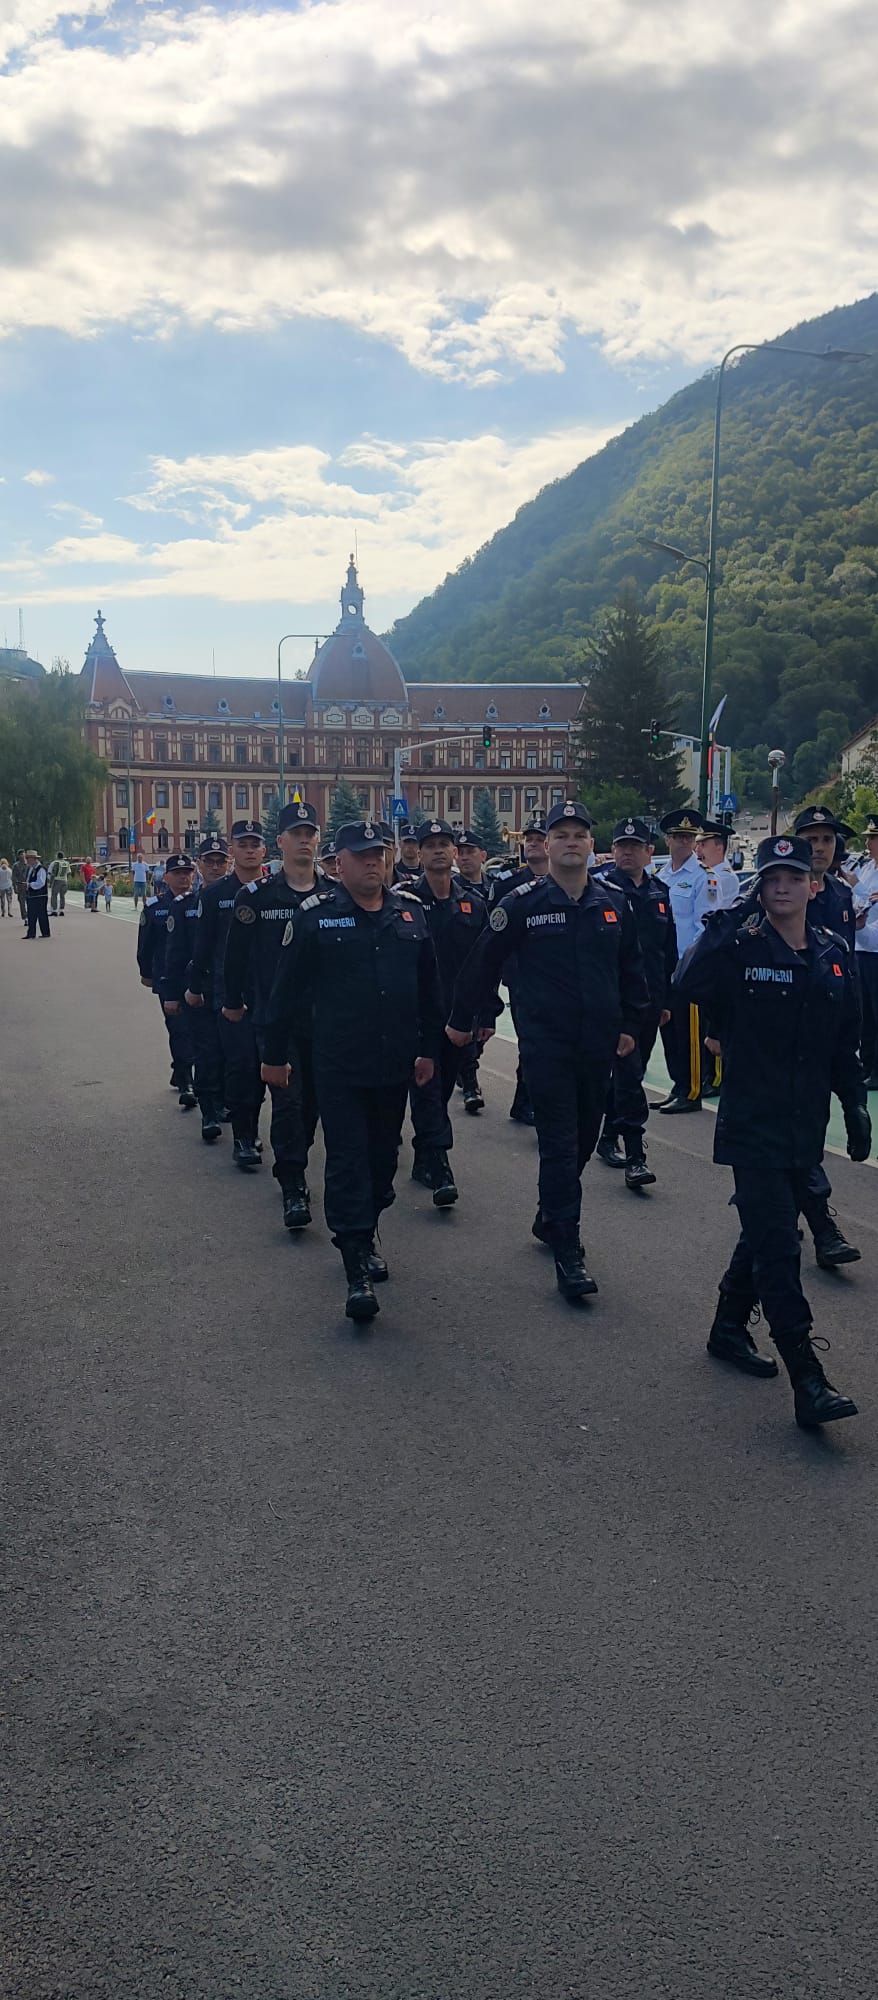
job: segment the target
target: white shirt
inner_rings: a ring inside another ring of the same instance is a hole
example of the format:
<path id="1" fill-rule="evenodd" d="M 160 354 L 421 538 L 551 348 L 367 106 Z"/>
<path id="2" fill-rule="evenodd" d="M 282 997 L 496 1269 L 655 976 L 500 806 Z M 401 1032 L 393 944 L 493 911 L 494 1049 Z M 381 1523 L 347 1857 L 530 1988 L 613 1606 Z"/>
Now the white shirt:
<path id="1" fill-rule="evenodd" d="M 741 893 L 739 878 L 728 860 L 724 860 L 714 866 L 702 865 L 708 878 L 708 895 L 711 908 L 724 908 L 734 902 Z"/>
<path id="2" fill-rule="evenodd" d="M 855 932 L 855 947 L 857 952 L 878 952 L 878 902 L 870 904 L 870 896 L 878 891 L 878 863 L 867 860 L 858 872 L 856 882 L 852 892 L 855 912 L 860 915 L 864 909 L 868 912 L 864 927 Z"/>
<path id="3" fill-rule="evenodd" d="M 47 875 L 45 867 L 41 864 L 34 864 L 28 871 L 26 887 L 32 893 L 39 893 L 47 886 Z"/>
<path id="4" fill-rule="evenodd" d="M 712 909 L 721 907 L 717 899 L 711 899 L 708 890 L 708 874 L 693 853 L 682 866 L 674 870 L 669 859 L 661 871 L 661 879 L 667 885 L 675 925 L 679 957 L 701 936 L 703 917 Z"/>

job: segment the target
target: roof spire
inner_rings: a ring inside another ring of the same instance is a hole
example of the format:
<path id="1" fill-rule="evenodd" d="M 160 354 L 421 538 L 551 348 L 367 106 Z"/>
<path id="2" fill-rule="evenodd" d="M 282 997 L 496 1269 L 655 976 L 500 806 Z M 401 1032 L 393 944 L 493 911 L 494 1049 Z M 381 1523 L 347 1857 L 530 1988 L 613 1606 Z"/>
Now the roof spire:
<path id="1" fill-rule="evenodd" d="M 346 581 L 341 593 L 340 601 L 343 620 L 349 618 L 354 618 L 363 621 L 364 615 L 364 592 L 359 583 L 354 554 L 350 554 Z"/>

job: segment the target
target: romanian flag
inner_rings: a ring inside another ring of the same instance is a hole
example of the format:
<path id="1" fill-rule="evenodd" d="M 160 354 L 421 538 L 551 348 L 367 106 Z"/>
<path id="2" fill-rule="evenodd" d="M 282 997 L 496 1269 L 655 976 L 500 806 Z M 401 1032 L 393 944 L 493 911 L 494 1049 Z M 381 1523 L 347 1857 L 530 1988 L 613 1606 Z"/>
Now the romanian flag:
<path id="1" fill-rule="evenodd" d="M 154 825 L 156 820 L 156 813 L 154 810 L 145 816 L 144 823 L 145 826 L 150 827 Z"/>

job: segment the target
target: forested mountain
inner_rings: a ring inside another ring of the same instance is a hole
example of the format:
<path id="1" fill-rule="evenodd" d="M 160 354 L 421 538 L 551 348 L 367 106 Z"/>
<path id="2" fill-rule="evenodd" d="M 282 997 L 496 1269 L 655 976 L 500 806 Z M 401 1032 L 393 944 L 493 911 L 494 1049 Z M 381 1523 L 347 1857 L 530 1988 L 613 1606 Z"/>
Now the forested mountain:
<path id="1" fill-rule="evenodd" d="M 806 791 L 829 771 L 841 742 L 878 709 L 878 294 L 791 330 L 777 344 L 868 351 L 868 360 L 844 362 L 751 354 L 727 370 L 724 401 L 714 671 L 716 692 L 729 695 L 722 733 L 740 749 L 776 742 L 793 758 L 796 790 Z M 638 546 L 638 536 L 653 535 L 702 556 L 706 551 L 716 376 L 695 382 L 518 511 L 513 521 L 394 627 L 388 637 L 408 679 L 569 679 L 584 671 L 587 644 L 623 585 L 632 584 L 659 625 L 680 728 L 696 734 L 699 727 L 704 584 L 700 570 L 677 570 L 672 559 Z"/>

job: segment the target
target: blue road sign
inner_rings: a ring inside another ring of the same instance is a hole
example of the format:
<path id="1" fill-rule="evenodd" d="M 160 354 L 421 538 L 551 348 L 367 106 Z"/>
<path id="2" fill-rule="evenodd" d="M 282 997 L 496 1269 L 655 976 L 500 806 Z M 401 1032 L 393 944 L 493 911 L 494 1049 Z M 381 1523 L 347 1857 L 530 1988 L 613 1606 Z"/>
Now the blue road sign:
<path id="1" fill-rule="evenodd" d="M 731 812 L 736 812 L 738 808 L 738 797 L 733 793 L 728 793 L 721 798 L 721 810 Z"/>
<path id="2" fill-rule="evenodd" d="M 391 811 L 393 819 L 403 819 L 407 817 L 408 813 L 407 797 L 393 797 L 391 801 Z"/>

